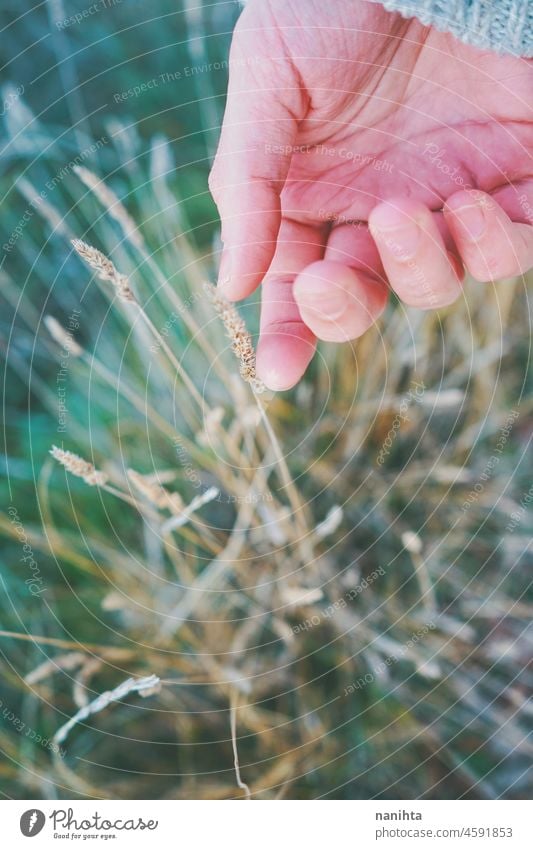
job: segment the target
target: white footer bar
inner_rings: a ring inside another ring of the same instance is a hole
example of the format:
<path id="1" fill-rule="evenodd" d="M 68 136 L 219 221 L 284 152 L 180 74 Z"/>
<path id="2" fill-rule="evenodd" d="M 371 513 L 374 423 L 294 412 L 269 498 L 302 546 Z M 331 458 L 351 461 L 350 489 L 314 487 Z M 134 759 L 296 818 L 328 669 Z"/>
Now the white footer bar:
<path id="1" fill-rule="evenodd" d="M 386 801 L 265 801 L 257 803 L 226 801 L 1 801 L 1 827 L 0 844 L 8 849 L 21 846 L 35 848 L 79 845 L 118 848 L 136 847 L 220 849 L 325 849 L 366 849 L 371 846 L 417 849 L 501 847 L 505 849 L 529 849 L 533 848 L 532 803 L 527 801 L 426 801 L 420 802 Z"/>

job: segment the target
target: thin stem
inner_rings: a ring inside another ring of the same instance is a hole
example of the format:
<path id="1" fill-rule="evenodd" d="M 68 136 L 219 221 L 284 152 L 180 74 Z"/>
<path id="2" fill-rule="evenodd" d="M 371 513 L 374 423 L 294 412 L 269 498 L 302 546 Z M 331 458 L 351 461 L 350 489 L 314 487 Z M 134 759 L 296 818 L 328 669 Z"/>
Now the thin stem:
<path id="1" fill-rule="evenodd" d="M 305 565 L 314 560 L 314 551 L 310 541 L 311 535 L 305 517 L 304 508 L 298 491 L 291 476 L 280 446 L 279 442 L 258 396 L 254 393 L 261 417 L 274 452 L 275 459 L 291 505 L 301 536 L 297 541 Z"/>
<path id="2" fill-rule="evenodd" d="M 165 352 L 171 363 L 182 378 L 186 386 L 202 411 L 206 405 L 208 406 L 196 388 L 193 382 L 164 339 L 140 304 L 137 303 L 139 313 L 146 324 L 156 339 L 158 343 Z"/>
<path id="3" fill-rule="evenodd" d="M 242 780 L 240 772 L 240 766 L 238 754 L 236 732 L 236 713 L 238 705 L 238 693 L 234 688 L 231 693 L 230 706 L 230 723 L 232 744 L 234 759 L 234 765 L 237 785 L 245 792 L 247 800 L 251 800 L 251 792 L 249 786 Z"/>

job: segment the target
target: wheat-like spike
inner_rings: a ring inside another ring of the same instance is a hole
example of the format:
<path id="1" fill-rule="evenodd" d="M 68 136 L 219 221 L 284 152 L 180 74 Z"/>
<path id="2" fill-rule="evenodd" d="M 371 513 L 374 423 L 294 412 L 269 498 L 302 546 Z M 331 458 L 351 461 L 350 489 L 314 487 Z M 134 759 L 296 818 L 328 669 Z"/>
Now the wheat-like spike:
<path id="1" fill-rule="evenodd" d="M 161 681 L 155 674 L 139 679 L 129 678 L 113 689 L 100 694 L 95 700 L 84 706 L 66 723 L 55 733 L 53 740 L 57 743 L 64 742 L 72 728 L 77 724 L 106 708 L 107 706 L 120 700 L 129 693 L 136 692 L 144 698 L 160 692 L 161 688 Z"/>
<path id="2" fill-rule="evenodd" d="M 96 470 L 93 464 L 83 459 L 77 455 L 69 451 L 61 449 L 54 445 L 50 450 L 50 454 L 69 472 L 75 476 L 83 478 L 86 483 L 91 486 L 104 486 L 108 479 L 108 475 L 103 472 Z"/>
<path id="3" fill-rule="evenodd" d="M 181 513 L 184 507 L 183 501 L 181 497 L 178 493 L 171 493 L 158 483 L 155 483 L 145 476 L 132 469 L 128 469 L 127 474 L 136 489 L 149 501 L 159 508 L 164 509 L 168 509 L 174 512 Z"/>
<path id="4" fill-rule="evenodd" d="M 53 316 L 48 315 L 44 317 L 44 323 L 52 338 L 66 351 L 72 356 L 77 357 L 81 356 L 84 352 L 82 347 L 74 340 L 72 333 L 66 330 Z"/>
<path id="5" fill-rule="evenodd" d="M 129 280 L 127 276 L 118 272 L 113 262 L 100 251 L 87 243 L 80 239 L 74 239 L 71 243 L 78 254 L 89 267 L 93 269 L 101 280 L 111 282 L 115 288 L 118 297 L 125 301 L 131 302 L 135 302 L 136 299 L 129 285 Z"/>
<path id="6" fill-rule="evenodd" d="M 86 263 L 89 267 L 96 271 L 97 275 L 101 280 L 114 282 L 119 274 L 112 261 L 101 252 L 92 246 L 80 239 L 74 239 L 71 243 L 78 254 Z"/>
<path id="7" fill-rule="evenodd" d="M 108 211 L 111 217 L 119 224 L 125 235 L 133 244 L 140 248 L 144 246 L 143 240 L 132 217 L 131 217 L 120 200 L 112 190 L 96 175 L 88 169 L 82 166 L 74 166 L 73 170 L 81 181 L 90 189 L 100 202 Z"/>
<path id="8" fill-rule="evenodd" d="M 264 392 L 266 388 L 261 380 L 256 375 L 256 357 L 250 334 L 247 329 L 244 321 L 235 306 L 220 293 L 215 286 L 206 283 L 204 287 L 217 313 L 220 317 L 225 327 L 227 336 L 231 341 L 232 351 L 239 360 L 241 377 L 252 386 L 253 390 L 258 394 Z"/>

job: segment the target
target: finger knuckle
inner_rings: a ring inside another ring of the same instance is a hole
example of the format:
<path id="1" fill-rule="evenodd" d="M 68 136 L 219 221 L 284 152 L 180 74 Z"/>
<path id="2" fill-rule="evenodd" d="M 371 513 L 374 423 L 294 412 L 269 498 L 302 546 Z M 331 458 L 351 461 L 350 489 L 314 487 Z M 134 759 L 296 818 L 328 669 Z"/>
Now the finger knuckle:
<path id="1" fill-rule="evenodd" d="M 287 336 L 294 338 L 301 338 L 309 332 L 304 323 L 300 320 L 285 318 L 278 318 L 269 322 L 268 326 L 264 328 L 263 333 L 265 335 L 271 334 Z"/>
<path id="2" fill-rule="evenodd" d="M 519 273 L 519 264 L 514 257 L 503 257 L 494 253 L 484 253 L 472 259 L 468 264 L 468 268 L 472 277 L 476 280 L 481 282 L 490 281 L 496 281 L 503 278 L 513 276 Z"/>

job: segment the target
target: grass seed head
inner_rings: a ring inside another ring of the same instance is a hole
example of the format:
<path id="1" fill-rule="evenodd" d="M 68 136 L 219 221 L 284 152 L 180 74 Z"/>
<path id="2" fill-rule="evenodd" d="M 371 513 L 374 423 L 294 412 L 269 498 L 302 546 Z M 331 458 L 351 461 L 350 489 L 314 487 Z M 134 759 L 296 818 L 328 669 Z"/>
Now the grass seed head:
<path id="1" fill-rule="evenodd" d="M 150 480 L 145 476 L 132 469 L 128 469 L 128 477 L 134 486 L 136 490 L 155 506 L 161 509 L 167 509 L 180 514 L 185 506 L 181 497 L 178 493 L 170 493 L 161 485 Z"/>
<path id="2" fill-rule="evenodd" d="M 66 470 L 75 476 L 80 477 L 90 486 L 102 486 L 108 481 L 108 476 L 103 472 L 96 470 L 93 464 L 85 460 L 72 452 L 58 448 L 57 446 L 52 446 L 50 453 Z"/>
<path id="3" fill-rule="evenodd" d="M 99 279 L 111 282 L 115 289 L 118 297 L 124 301 L 135 302 L 136 299 L 129 285 L 129 280 L 127 276 L 118 272 L 113 262 L 100 251 L 82 240 L 78 239 L 73 239 L 72 245 L 82 260 L 92 269 L 96 272 Z"/>
<path id="4" fill-rule="evenodd" d="M 254 392 L 259 394 L 265 391 L 265 387 L 262 381 L 257 377 L 256 368 L 256 356 L 250 335 L 243 319 L 234 305 L 229 301 L 211 284 L 206 284 L 205 289 L 217 313 L 220 317 L 226 329 L 226 334 L 231 341 L 232 350 L 240 363 L 240 376 L 251 385 Z"/>

